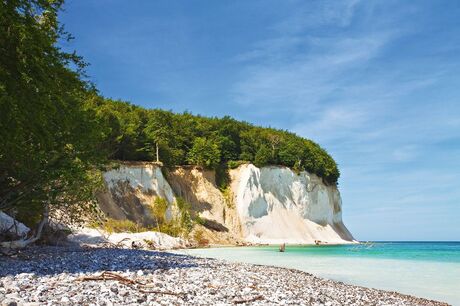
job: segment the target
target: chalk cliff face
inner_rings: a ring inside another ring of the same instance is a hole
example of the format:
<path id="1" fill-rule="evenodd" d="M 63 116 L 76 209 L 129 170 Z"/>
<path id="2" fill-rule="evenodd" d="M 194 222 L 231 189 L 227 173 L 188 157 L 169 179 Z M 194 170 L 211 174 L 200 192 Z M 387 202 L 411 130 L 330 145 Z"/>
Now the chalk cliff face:
<path id="1" fill-rule="evenodd" d="M 279 243 L 308 244 L 318 240 L 330 243 L 348 243 L 353 241 L 353 237 L 342 222 L 340 194 L 336 186 L 327 186 L 317 176 L 304 172 L 297 174 L 285 167 L 266 167 L 258 168 L 250 164 L 243 165 L 230 171 L 231 184 L 224 193 L 216 187 L 214 172 L 191 167 L 179 167 L 169 172 L 166 179 L 158 166 L 147 163 L 131 163 L 110 171 L 104 174 L 108 191 L 99 195 L 101 209 L 109 216 L 116 219 L 129 219 L 147 225 L 153 221 L 147 208 L 157 196 L 165 198 L 170 205 L 167 213 L 172 214 L 177 196 L 190 203 L 195 214 L 206 220 L 206 227 L 210 229 L 211 243 L 233 243 L 240 240 L 256 243 Z"/>
<path id="2" fill-rule="evenodd" d="M 174 206 L 175 198 L 173 191 L 161 172 L 161 168 L 151 163 L 130 163 L 104 173 L 104 178 L 108 192 L 101 192 L 98 196 L 100 209 L 109 217 L 115 219 L 129 219 L 146 226 L 151 225 L 154 221 L 150 215 L 149 208 L 153 203 L 156 196 L 166 199 L 169 205 L 168 209 L 165 217 L 170 218 Z"/>
<path id="3" fill-rule="evenodd" d="M 339 192 L 336 186 L 327 186 L 315 175 L 304 172 L 297 174 L 287 167 L 264 167 L 259 169 L 253 165 L 243 165 L 237 170 L 231 172 L 232 178 L 232 189 L 235 195 L 235 201 L 245 240 L 258 243 L 312 243 L 316 240 L 331 243 L 344 243 L 354 239 L 342 222 L 341 209 L 341 200 Z"/>

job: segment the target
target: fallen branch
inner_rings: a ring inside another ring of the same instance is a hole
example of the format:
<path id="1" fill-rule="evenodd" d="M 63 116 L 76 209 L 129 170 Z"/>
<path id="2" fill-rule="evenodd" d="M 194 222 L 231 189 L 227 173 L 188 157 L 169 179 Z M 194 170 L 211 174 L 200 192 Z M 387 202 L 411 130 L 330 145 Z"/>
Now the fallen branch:
<path id="1" fill-rule="evenodd" d="M 182 293 L 177 293 L 170 291 L 151 290 L 147 290 L 139 289 L 138 287 L 138 291 L 142 293 L 151 293 L 160 294 L 171 295 L 178 296 L 182 298 L 184 297 L 184 294 Z"/>
<path id="2" fill-rule="evenodd" d="M 253 298 L 241 300 L 234 300 L 233 303 L 236 304 L 240 304 L 252 302 L 264 299 L 262 295 L 260 295 L 253 297 Z"/>
<path id="3" fill-rule="evenodd" d="M 87 281 L 96 280 L 94 281 L 101 280 L 116 280 L 122 283 L 131 285 L 138 284 L 142 284 L 138 282 L 127 278 L 109 271 L 103 271 L 101 275 L 97 276 L 93 276 L 83 277 L 75 280 L 78 281 Z"/>
<path id="4" fill-rule="evenodd" d="M 142 293 L 150 293 L 170 295 L 178 296 L 183 298 L 184 294 L 182 293 L 176 293 L 171 291 L 151 290 L 146 290 L 139 287 L 150 287 L 150 286 L 135 280 L 130 279 L 112 272 L 104 271 L 100 275 L 96 276 L 92 276 L 84 277 L 76 279 L 76 281 L 89 281 L 110 280 L 114 280 L 126 285 L 130 286 L 136 289 Z"/>

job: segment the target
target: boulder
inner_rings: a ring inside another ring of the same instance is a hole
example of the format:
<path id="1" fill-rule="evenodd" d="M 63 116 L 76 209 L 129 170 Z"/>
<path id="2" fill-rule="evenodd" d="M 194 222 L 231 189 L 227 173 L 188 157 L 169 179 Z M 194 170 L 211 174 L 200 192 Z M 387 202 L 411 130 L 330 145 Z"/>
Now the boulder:
<path id="1" fill-rule="evenodd" d="M 22 223 L 18 221 L 6 214 L 0 211 L 0 234 L 5 235 L 12 236 L 16 238 L 18 238 L 25 237 L 30 231 L 30 229 Z"/>

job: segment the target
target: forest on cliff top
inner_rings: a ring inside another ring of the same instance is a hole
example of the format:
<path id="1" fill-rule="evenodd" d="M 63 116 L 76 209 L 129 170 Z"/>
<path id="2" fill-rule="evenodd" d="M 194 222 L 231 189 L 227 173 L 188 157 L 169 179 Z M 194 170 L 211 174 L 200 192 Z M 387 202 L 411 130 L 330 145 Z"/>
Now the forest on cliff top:
<path id="1" fill-rule="evenodd" d="M 259 166 L 270 165 L 285 165 L 298 171 L 306 170 L 323 178 L 327 184 L 336 184 L 339 177 L 339 171 L 333 158 L 317 144 L 287 131 L 257 126 L 228 117 L 218 118 L 209 118 L 185 112 L 179 113 L 157 109 L 145 109 L 123 101 L 116 101 L 102 97 L 85 74 L 86 62 L 75 52 L 66 52 L 59 47 L 60 42 L 72 39 L 57 20 L 64 1 L 30 0 L 0 1 L 0 209 L 20 216 L 30 224 L 40 219 L 43 211 L 50 207 L 72 207 L 69 217 L 79 216 L 95 208 L 94 191 L 102 186 L 100 172 L 110 160 L 160 161 L 168 167 L 187 164 L 198 165 L 211 169 L 223 169 L 236 166 L 243 162 L 251 162 Z"/>

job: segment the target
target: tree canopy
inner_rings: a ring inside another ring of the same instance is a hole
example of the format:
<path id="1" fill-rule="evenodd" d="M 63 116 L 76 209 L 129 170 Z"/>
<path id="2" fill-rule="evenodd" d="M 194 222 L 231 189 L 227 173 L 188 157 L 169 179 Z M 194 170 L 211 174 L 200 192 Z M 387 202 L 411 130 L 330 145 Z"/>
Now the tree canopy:
<path id="1" fill-rule="evenodd" d="M 282 165 L 293 168 L 299 171 L 305 170 L 321 177 L 329 184 L 335 184 L 339 177 L 339 171 L 335 162 L 329 154 L 317 144 L 310 140 L 300 137 L 293 133 L 283 130 L 255 126 L 249 123 L 236 120 L 227 116 L 221 118 L 193 115 L 189 112 L 179 113 L 157 109 L 145 109 L 126 102 L 107 99 L 95 95 L 92 106 L 99 119 L 99 124 L 104 125 L 104 141 L 106 151 L 111 152 L 109 159 L 151 161 L 156 160 L 155 143 L 159 143 L 159 152 L 160 160 L 167 166 L 186 165 L 198 165 L 211 169 L 215 169 L 230 162 L 241 161 L 251 162 L 258 166 L 275 165 Z"/>

